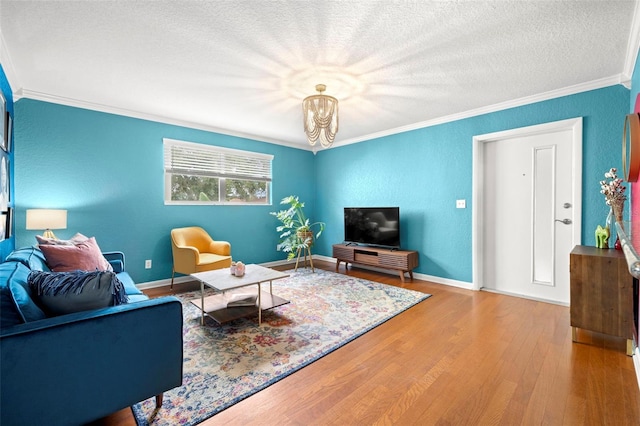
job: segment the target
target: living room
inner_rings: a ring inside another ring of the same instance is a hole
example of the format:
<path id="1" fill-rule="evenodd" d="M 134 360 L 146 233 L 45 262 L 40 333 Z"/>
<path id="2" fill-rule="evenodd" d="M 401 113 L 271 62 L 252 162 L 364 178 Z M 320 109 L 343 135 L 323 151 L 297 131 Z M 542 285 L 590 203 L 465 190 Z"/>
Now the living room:
<path id="1" fill-rule="evenodd" d="M 126 253 L 129 272 L 135 281 L 149 287 L 166 285 L 171 277 L 173 263 L 169 233 L 175 227 L 202 225 L 218 240 L 231 241 L 234 257 L 248 263 L 267 264 L 281 261 L 285 256 L 277 250 L 276 220 L 268 213 L 279 209 L 278 200 L 293 194 L 305 202 L 309 217 L 326 222 L 326 230 L 313 246 L 313 254 L 324 261 L 332 259 L 332 245 L 343 241 L 343 208 L 351 206 L 400 206 L 402 248 L 419 251 L 420 261 L 415 273 L 419 279 L 471 290 L 474 284 L 474 226 L 471 208 L 456 209 L 456 200 L 467 200 L 469 208 L 474 194 L 474 157 L 472 140 L 475 136 L 580 117 L 583 121 L 581 244 L 595 246 L 594 229 L 606 219 L 609 208 L 603 201 L 599 183 L 611 167 L 621 168 L 620 141 L 624 116 L 634 110 L 636 96 L 640 90 L 640 69 L 636 60 L 639 46 L 630 44 L 633 51 L 618 53 L 635 59 L 616 75 L 544 94 L 537 93 L 421 126 L 316 151 L 211 130 L 174 117 L 163 118 L 73 100 L 73 95 L 39 93 L 37 88 L 20 85 L 25 79 L 10 61 L 16 47 L 3 40 L 0 52 L 0 85 L 13 121 L 13 144 L 10 156 L 10 192 L 14 217 L 12 235 L 0 243 L 0 254 L 4 259 L 13 249 L 33 245 L 40 231 L 26 230 L 26 210 L 36 208 L 67 209 L 67 228 L 55 233 L 65 239 L 78 232 L 95 237 L 103 251 L 120 250 Z M 163 139 L 194 142 L 273 155 L 271 205 L 169 205 L 164 203 Z M 57 78 L 65 78 L 61 70 L 49 71 Z M 151 260 L 152 268 L 145 267 L 145 260 Z"/>

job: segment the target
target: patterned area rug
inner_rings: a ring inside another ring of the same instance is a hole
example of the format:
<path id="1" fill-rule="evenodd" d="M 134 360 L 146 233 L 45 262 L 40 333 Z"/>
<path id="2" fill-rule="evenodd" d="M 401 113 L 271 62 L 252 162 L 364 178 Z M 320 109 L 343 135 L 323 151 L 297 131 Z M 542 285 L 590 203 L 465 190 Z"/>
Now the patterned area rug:
<path id="1" fill-rule="evenodd" d="M 298 270 L 298 272 L 288 271 L 290 277 L 273 282 L 273 293 L 292 302 L 264 313 L 262 326 L 257 326 L 257 317 L 237 320 L 221 326 L 208 317 L 205 326 L 200 326 L 200 311 L 188 301 L 199 297 L 199 292 L 184 293 L 179 296 L 183 303 L 184 329 L 184 362 L 183 385 L 164 393 L 163 407 L 156 412 L 154 397 L 132 407 L 138 425 L 195 425 L 324 356 L 430 296 L 426 294 L 321 270 Z"/>

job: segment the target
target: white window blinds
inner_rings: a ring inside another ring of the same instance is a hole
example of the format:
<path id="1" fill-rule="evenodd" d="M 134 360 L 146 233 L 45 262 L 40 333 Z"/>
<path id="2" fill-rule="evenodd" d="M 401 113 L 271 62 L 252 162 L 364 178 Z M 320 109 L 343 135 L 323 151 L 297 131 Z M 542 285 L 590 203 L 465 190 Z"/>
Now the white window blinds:
<path id="1" fill-rule="evenodd" d="M 163 139 L 164 149 L 164 168 L 167 173 L 235 179 L 250 180 L 270 182 L 272 178 L 271 167 L 273 156 L 271 155 L 202 144 L 181 141 L 169 139 Z"/>

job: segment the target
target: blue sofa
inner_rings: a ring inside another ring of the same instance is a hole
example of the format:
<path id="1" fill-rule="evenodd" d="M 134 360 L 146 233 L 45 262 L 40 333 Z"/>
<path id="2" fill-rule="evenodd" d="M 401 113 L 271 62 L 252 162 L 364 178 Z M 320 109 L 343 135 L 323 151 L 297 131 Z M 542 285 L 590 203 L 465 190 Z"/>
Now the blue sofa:
<path id="1" fill-rule="evenodd" d="M 1 426 L 22 425 L 80 425 L 98 419 L 151 397 L 156 397 L 156 404 L 162 404 L 162 393 L 182 384 L 182 305 L 175 296 L 150 299 L 139 291 L 125 269 L 124 256 L 121 252 L 104 253 L 126 290 L 129 302 L 121 305 L 62 315 L 27 322 L 31 294 L 25 283 L 30 270 L 49 271 L 43 253 L 36 247 L 14 250 L 0 266 L 0 422 Z"/>

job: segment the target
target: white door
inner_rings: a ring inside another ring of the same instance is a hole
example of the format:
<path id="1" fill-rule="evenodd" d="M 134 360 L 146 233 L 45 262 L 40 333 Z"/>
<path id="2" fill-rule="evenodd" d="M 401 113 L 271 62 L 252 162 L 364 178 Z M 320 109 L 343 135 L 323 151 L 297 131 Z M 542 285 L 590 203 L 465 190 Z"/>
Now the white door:
<path id="1" fill-rule="evenodd" d="M 569 253 L 580 240 L 580 226 L 581 206 L 579 200 L 582 173 L 576 173 L 576 162 L 581 160 L 576 144 L 581 148 L 581 129 L 576 136 L 576 124 L 573 120 L 505 132 L 481 139 L 480 146 L 481 175 L 476 175 L 482 183 L 478 192 L 479 216 L 481 220 L 481 237 L 477 247 L 482 251 L 479 284 L 485 289 L 564 304 L 569 304 Z"/>

